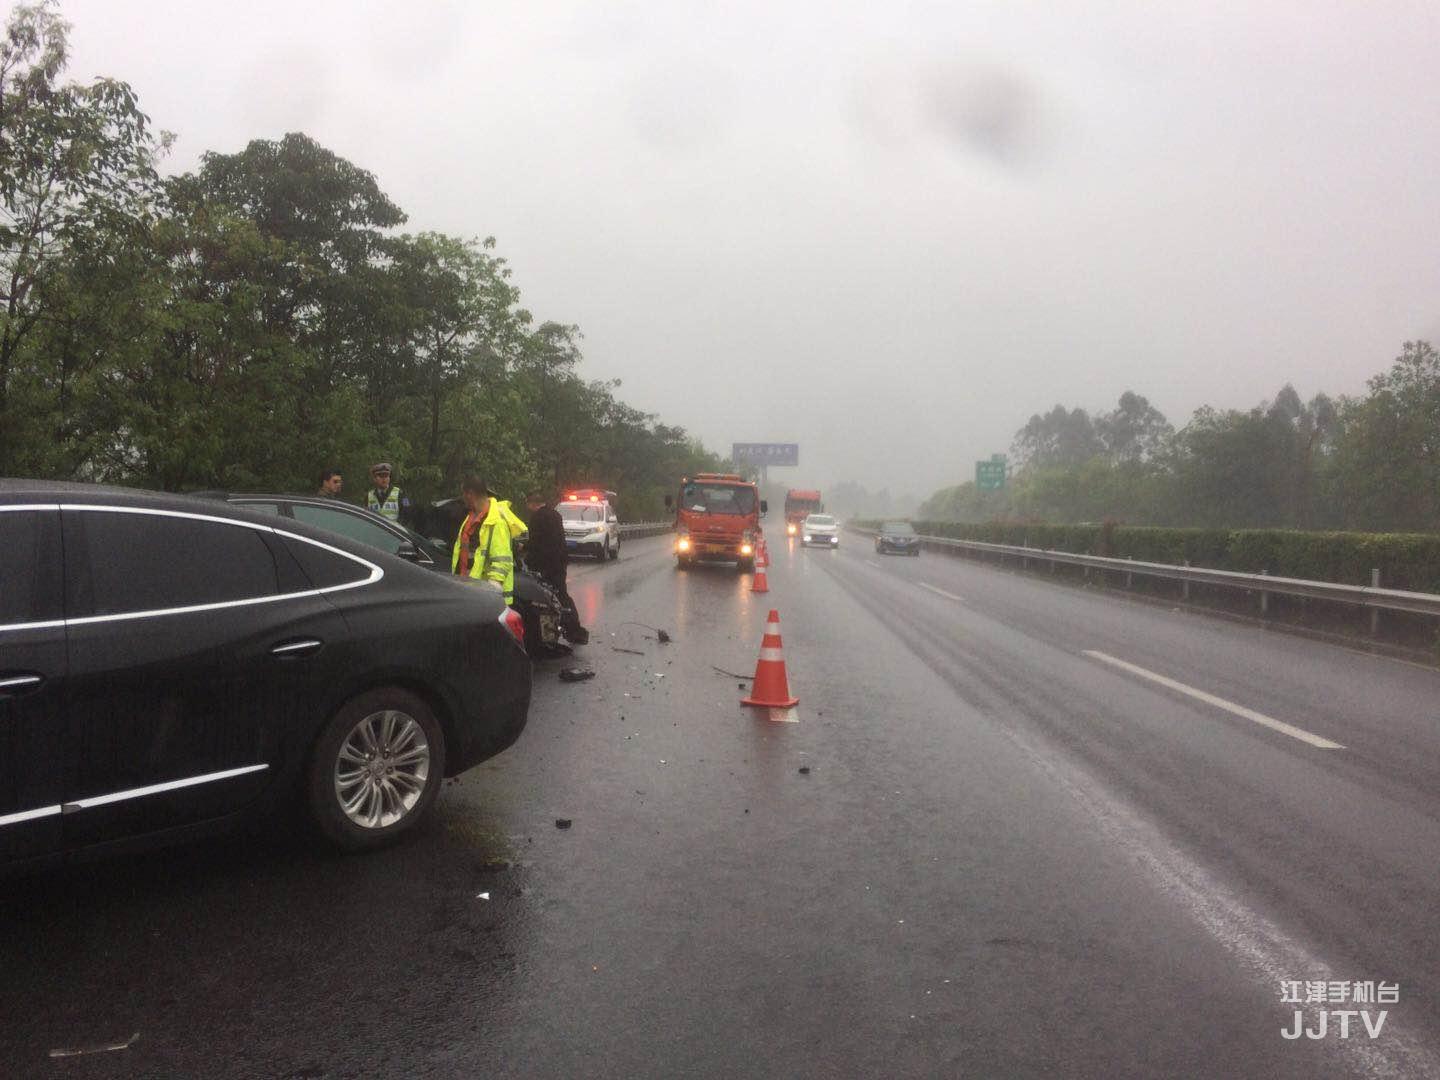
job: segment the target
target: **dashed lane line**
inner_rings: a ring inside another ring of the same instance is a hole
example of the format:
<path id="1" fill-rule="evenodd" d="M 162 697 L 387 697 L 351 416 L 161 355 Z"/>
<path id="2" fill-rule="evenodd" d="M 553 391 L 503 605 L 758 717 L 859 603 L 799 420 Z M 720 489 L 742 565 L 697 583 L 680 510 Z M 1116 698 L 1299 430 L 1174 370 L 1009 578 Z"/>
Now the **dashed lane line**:
<path id="1" fill-rule="evenodd" d="M 1084 649 L 1084 655 L 1165 687 L 1171 690 L 1261 725 L 1321 749 L 1346 749 L 1343 745 L 1177 681 L 1099 651 Z"/>
<path id="2" fill-rule="evenodd" d="M 963 602 L 963 598 L 958 595 L 939 588 L 924 582 L 916 582 L 920 587 L 933 593 L 954 601 Z"/>

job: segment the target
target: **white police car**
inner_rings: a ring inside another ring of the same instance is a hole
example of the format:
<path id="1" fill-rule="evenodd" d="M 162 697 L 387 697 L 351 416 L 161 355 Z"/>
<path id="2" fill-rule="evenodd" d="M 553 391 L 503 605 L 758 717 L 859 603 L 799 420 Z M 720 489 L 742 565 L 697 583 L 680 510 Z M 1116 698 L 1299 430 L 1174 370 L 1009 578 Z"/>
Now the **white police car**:
<path id="1" fill-rule="evenodd" d="M 599 559 L 618 559 L 621 540 L 615 506 L 616 492 L 589 488 L 566 491 L 556 507 L 563 521 L 567 551 L 572 555 L 587 555 Z"/>

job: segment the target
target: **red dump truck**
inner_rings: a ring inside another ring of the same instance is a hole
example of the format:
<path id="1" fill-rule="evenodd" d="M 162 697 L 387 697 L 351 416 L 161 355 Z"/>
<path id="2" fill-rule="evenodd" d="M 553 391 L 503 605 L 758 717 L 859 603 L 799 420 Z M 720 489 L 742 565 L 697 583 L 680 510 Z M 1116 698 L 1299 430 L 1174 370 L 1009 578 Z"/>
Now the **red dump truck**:
<path id="1" fill-rule="evenodd" d="M 736 474 L 701 473 L 682 479 L 678 499 L 666 496 L 666 506 L 674 508 L 676 516 L 675 554 L 679 568 L 688 568 L 697 559 L 735 561 L 742 572 L 753 570 L 756 550 L 761 533 L 760 518 L 767 508 L 765 501 L 760 499 L 757 485 Z"/>
<path id="2" fill-rule="evenodd" d="M 809 514 L 823 512 L 823 504 L 820 490 L 790 489 L 786 494 L 784 514 L 787 536 L 796 536 L 801 524 Z"/>

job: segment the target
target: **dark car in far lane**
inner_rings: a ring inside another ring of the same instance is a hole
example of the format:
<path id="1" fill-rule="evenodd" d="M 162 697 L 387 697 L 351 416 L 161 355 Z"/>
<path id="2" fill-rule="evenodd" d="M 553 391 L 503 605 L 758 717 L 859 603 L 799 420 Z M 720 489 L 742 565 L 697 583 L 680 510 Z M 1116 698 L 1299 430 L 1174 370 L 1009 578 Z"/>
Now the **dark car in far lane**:
<path id="1" fill-rule="evenodd" d="M 919 538 L 912 526 L 907 522 L 893 522 L 883 522 L 875 538 L 875 552 L 881 554 L 904 554 L 918 557 L 921 549 Z"/>
<path id="2" fill-rule="evenodd" d="M 299 801 L 327 839 L 348 851 L 378 846 L 412 829 L 437 797 L 441 781 L 499 753 L 514 742 L 526 723 L 532 680 L 520 619 L 500 598 L 328 531 L 210 500 L 76 484 L 0 479 L 0 756 L 0 867 L 109 846 L 147 845 L 215 832 Z"/>

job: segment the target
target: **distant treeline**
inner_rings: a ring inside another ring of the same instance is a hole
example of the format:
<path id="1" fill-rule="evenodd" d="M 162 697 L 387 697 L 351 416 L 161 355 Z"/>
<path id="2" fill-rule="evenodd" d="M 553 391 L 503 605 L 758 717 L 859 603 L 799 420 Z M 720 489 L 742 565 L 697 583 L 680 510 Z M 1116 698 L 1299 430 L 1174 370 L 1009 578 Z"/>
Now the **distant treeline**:
<path id="1" fill-rule="evenodd" d="M 453 493 L 462 474 L 475 471 L 515 498 L 544 484 L 586 482 L 617 489 L 627 518 L 654 516 L 678 476 L 723 464 L 694 439 L 617 400 L 614 383 L 581 379 L 578 327 L 532 319 L 492 241 L 398 231 L 407 219 L 369 173 L 301 134 L 252 142 L 238 154 L 206 153 L 196 172 L 162 179 L 156 167 L 171 138 L 153 131 L 128 84 L 106 78 L 85 86 L 62 82 L 69 30 L 51 2 L 15 7 L 0 43 L 0 475 L 85 479 L 161 488 L 308 489 L 326 465 L 346 472 L 348 494 L 359 495 L 369 462 L 392 461 L 400 484 L 419 498 Z"/>
<path id="2" fill-rule="evenodd" d="M 970 481 L 936 492 L 919 507 L 916 517 L 933 521 L 1106 522 L 1227 529 L 1260 528 L 1425 532 L 1440 530 L 1440 355 L 1427 341 L 1407 342 L 1389 370 L 1370 378 L 1365 396 L 1332 398 L 1319 394 L 1306 403 L 1288 384 L 1272 400 L 1247 411 L 1200 408 L 1179 431 L 1143 397 L 1127 390 L 1114 410 L 1095 416 L 1058 405 L 1047 414 L 1034 416 L 1018 431 L 1013 448 L 1015 466 L 1004 491 L 981 491 Z"/>

